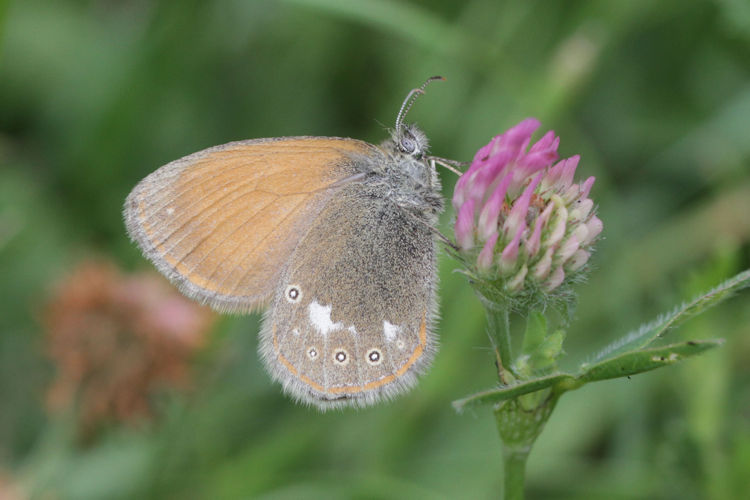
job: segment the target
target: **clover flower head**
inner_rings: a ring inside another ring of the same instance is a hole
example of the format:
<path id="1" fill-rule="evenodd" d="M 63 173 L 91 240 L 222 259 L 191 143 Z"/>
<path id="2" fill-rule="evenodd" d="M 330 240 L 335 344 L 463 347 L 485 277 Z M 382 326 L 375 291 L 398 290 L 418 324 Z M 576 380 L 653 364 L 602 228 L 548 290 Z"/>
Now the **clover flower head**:
<path id="1" fill-rule="evenodd" d="M 457 181 L 452 203 L 456 211 L 455 238 L 461 252 L 477 274 L 502 281 L 505 291 L 511 293 L 519 292 L 533 283 L 547 292 L 555 290 L 569 278 L 583 271 L 592 251 L 592 247 L 602 230 L 602 222 L 595 214 L 594 202 L 588 196 L 595 180 L 593 176 L 580 183 L 575 182 L 574 175 L 580 159 L 578 155 L 558 161 L 559 138 L 551 130 L 531 146 L 531 136 L 540 126 L 540 121 L 529 117 L 495 138 L 477 152 L 469 168 Z"/>

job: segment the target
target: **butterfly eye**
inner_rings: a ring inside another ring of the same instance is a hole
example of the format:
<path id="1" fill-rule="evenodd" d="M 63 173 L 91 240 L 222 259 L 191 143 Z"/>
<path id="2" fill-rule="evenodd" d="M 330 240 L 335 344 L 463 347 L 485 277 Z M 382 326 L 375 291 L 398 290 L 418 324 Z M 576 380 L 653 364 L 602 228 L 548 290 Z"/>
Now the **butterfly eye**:
<path id="1" fill-rule="evenodd" d="M 289 285 L 286 289 L 284 294 L 286 299 L 291 303 L 297 303 L 301 301 L 302 295 L 301 289 L 296 285 Z"/>
<path id="2" fill-rule="evenodd" d="M 400 143 L 400 147 L 401 151 L 407 154 L 413 154 L 417 148 L 417 144 L 413 137 L 409 134 L 405 134 L 401 139 Z"/>
<path id="3" fill-rule="evenodd" d="M 414 126 L 407 126 L 397 135 L 398 147 L 400 152 L 414 157 L 417 159 L 421 159 L 428 146 L 428 142 L 424 133 Z"/>

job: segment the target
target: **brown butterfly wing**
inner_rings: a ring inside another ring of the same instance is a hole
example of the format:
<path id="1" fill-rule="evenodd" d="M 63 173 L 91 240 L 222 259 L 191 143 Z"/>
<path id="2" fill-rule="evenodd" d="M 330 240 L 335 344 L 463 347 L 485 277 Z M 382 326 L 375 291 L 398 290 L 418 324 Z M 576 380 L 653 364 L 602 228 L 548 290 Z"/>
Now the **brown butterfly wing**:
<path id="1" fill-rule="evenodd" d="M 342 188 L 320 213 L 294 251 L 278 285 L 261 334 L 261 353 L 270 373 L 296 398 L 324 409 L 345 405 L 365 406 L 396 395 L 413 386 L 419 373 L 423 372 L 435 353 L 436 341 L 431 331 L 435 314 L 436 252 L 434 237 L 430 228 L 390 200 L 379 190 L 369 191 L 366 183 L 354 183 Z"/>
<path id="2" fill-rule="evenodd" d="M 287 260 L 313 220 L 340 186 L 355 175 L 354 160 L 363 155 L 381 154 L 374 146 L 358 140 L 320 137 L 289 137 L 235 142 L 203 150 L 165 165 L 141 181 L 128 196 L 124 211 L 126 226 L 131 237 L 154 264 L 187 295 L 220 310 L 244 312 L 257 308 L 273 293 Z"/>

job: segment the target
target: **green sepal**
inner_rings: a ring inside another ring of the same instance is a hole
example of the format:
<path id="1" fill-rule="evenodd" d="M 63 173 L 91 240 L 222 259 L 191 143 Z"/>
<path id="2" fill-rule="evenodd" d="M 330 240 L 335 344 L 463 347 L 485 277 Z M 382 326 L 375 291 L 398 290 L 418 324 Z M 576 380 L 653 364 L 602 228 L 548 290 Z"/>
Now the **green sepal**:
<path id="1" fill-rule="evenodd" d="M 562 330 L 557 330 L 544 339 L 543 343 L 531 354 L 530 362 L 536 372 L 542 372 L 556 367 L 557 358 L 563 353 L 563 342 L 565 338 L 565 332 Z"/>
<path id="2" fill-rule="evenodd" d="M 533 312 L 528 315 L 526 329 L 523 340 L 522 353 L 526 355 L 531 355 L 545 340 L 547 333 L 547 323 L 546 318 L 542 312 Z"/>
<path id="3" fill-rule="evenodd" d="M 519 398 L 505 401 L 494 408 L 497 427 L 505 449 L 521 448 L 529 449 L 542 431 L 558 401 L 559 396 L 548 391 L 540 391 L 533 394 L 528 394 Z M 525 402 L 524 398 L 532 397 L 534 399 Z"/>

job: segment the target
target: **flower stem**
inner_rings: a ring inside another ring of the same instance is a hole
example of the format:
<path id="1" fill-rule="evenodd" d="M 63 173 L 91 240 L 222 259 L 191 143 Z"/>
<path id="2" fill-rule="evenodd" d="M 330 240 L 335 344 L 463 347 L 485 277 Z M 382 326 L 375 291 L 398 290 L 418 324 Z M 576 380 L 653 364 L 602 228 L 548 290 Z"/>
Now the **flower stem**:
<path id="1" fill-rule="evenodd" d="M 495 408 L 495 415 L 496 423 L 503 445 L 503 452 L 505 499 L 510 500 L 522 499 L 525 476 L 525 469 L 527 460 L 534 443 L 542 431 L 557 402 L 559 395 L 548 389 L 505 401 Z"/>
<path id="2" fill-rule="evenodd" d="M 486 307 L 488 322 L 488 333 L 495 351 L 499 378 L 504 385 L 510 382 L 508 375 L 512 361 L 512 356 L 510 338 L 510 329 L 509 312 L 507 308 L 503 307 Z"/>
<path id="3" fill-rule="evenodd" d="M 530 448 L 531 447 L 513 447 L 506 444 L 503 449 L 504 487 L 504 500 L 522 500 L 524 496 L 525 470 Z"/>

